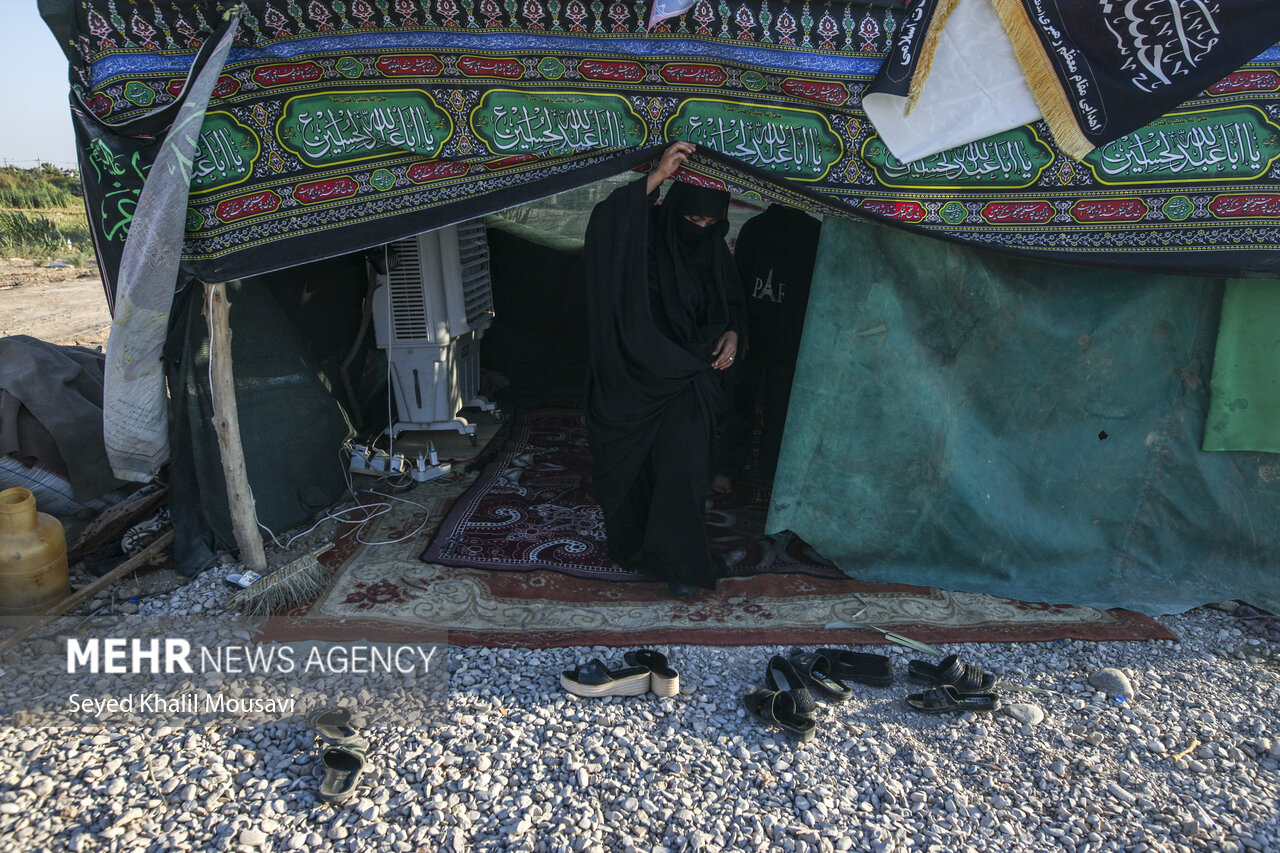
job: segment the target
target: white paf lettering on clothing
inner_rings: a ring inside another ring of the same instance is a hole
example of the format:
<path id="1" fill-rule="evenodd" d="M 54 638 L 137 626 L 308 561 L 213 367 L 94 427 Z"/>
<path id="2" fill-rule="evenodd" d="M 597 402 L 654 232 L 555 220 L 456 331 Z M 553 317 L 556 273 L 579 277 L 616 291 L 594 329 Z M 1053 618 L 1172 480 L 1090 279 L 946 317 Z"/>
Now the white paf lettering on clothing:
<path id="1" fill-rule="evenodd" d="M 781 303 L 785 297 L 786 284 L 780 281 L 775 283 L 773 279 L 773 271 L 771 267 L 765 279 L 756 278 L 752 294 L 754 299 L 765 299 L 777 303 Z"/>

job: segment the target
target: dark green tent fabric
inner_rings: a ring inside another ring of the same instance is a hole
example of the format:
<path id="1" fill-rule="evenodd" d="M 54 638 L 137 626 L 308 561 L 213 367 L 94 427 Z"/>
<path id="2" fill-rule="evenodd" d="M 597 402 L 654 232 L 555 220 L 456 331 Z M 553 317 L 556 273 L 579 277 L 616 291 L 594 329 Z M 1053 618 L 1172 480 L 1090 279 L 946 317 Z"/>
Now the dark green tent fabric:
<path id="1" fill-rule="evenodd" d="M 1280 539 L 1280 483 L 1272 457 L 1247 453 L 1203 453 L 1200 447 L 1207 403 L 1210 358 L 1223 286 L 1218 280 L 1106 271 L 1029 262 L 873 225 L 828 220 L 824 228 L 769 520 L 770 530 L 793 529 L 852 576 L 993 593 L 1033 601 L 1126 607 L 1158 615 L 1225 598 L 1241 598 L 1275 610 Z"/>
<path id="2" fill-rule="evenodd" d="M 1224 295 L 1211 384 L 1212 397 L 1206 424 L 1203 450 L 1243 450 L 1280 452 L 1280 288 L 1275 281 L 1229 280 Z M 1276 470 L 1280 474 L 1280 459 L 1276 459 Z"/>
<path id="3" fill-rule="evenodd" d="M 307 347 L 269 286 L 247 281 L 228 284 L 232 357 L 241 440 L 259 522 L 279 534 L 339 500 L 346 493 L 345 461 L 338 451 L 352 432 L 344 412 L 308 356 Z M 194 282 L 176 295 L 166 350 L 167 375 L 171 394 L 169 492 L 170 509 L 175 530 L 175 561 L 180 571 L 190 575 L 209 565 L 219 550 L 235 548 L 222 465 L 209 396 L 207 324 L 202 313 L 203 287 Z M 343 322 L 333 322 L 335 335 Z M 351 288 L 357 299 L 362 290 Z"/>
<path id="4" fill-rule="evenodd" d="M 585 395 L 587 346 L 585 273 L 580 241 L 549 239 L 547 233 L 506 223 L 494 223 L 487 229 L 493 299 L 498 316 L 480 342 L 481 365 L 502 375 L 509 383 L 498 398 L 504 407 L 581 406 Z"/>

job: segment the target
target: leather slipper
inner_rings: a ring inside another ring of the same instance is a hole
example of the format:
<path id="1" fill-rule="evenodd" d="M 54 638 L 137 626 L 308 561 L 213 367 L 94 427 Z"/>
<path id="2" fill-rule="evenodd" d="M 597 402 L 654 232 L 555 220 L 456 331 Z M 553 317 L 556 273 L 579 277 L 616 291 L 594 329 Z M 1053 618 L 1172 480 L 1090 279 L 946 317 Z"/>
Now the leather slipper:
<path id="1" fill-rule="evenodd" d="M 816 714 L 817 706 L 813 697 L 796 668 L 785 658 L 780 655 L 774 655 L 770 660 L 766 670 L 765 682 L 769 689 L 790 694 L 794 702 L 796 712 L 807 717 L 812 717 Z"/>
<path id="2" fill-rule="evenodd" d="M 560 681 L 563 688 L 574 695 L 593 698 L 604 696 L 631 696 L 640 695 L 650 690 L 650 669 L 645 666 L 632 666 L 617 670 L 609 670 L 600 659 L 593 659 L 589 663 L 562 672 Z"/>
<path id="3" fill-rule="evenodd" d="M 624 662 L 631 666 L 646 667 L 650 672 L 649 690 L 660 697 L 671 697 L 680 693 L 680 677 L 678 671 L 671 667 L 665 655 L 654 650 L 642 649 L 624 653 Z"/>
<path id="4" fill-rule="evenodd" d="M 743 696 L 743 703 L 748 712 L 770 725 L 776 726 L 801 741 L 813 740 L 816 730 L 816 723 L 814 719 L 797 711 L 792 693 L 758 689 L 753 689 Z"/>
<path id="5" fill-rule="evenodd" d="M 852 651 L 834 648 L 820 648 L 817 653 L 827 657 L 833 675 L 845 681 L 854 681 L 872 686 L 882 687 L 890 685 L 894 679 L 890 659 L 885 655 Z"/>
<path id="6" fill-rule="evenodd" d="M 346 744 L 328 746 L 321 752 L 321 760 L 326 772 L 319 789 L 319 796 L 322 801 L 333 804 L 339 804 L 351 799 L 365 768 L 366 762 L 367 743 L 359 738 Z"/>
<path id="7" fill-rule="evenodd" d="M 908 669 L 908 677 L 917 682 L 954 687 L 958 693 L 978 693 L 990 691 L 995 686 L 995 675 L 987 672 L 979 665 L 962 663 L 955 654 L 945 657 L 938 665 L 922 660 L 911 660 Z"/>
<path id="8" fill-rule="evenodd" d="M 330 744 L 340 745 L 363 740 L 351 725 L 351 713 L 349 709 L 339 706 L 331 706 L 314 711 L 308 716 L 308 720 L 315 729 L 316 733 L 321 739 Z"/>
<path id="9" fill-rule="evenodd" d="M 852 690 L 842 681 L 834 677 L 829 659 L 820 653 L 808 652 L 798 649 L 792 649 L 789 656 L 790 661 L 799 673 L 805 684 L 815 693 L 829 702 L 844 702 L 852 696 Z"/>
<path id="10" fill-rule="evenodd" d="M 914 710 L 923 713 L 937 714 L 950 713 L 961 713 L 967 711 L 990 713 L 998 710 L 1001 704 L 998 695 L 987 693 L 961 693 L 949 685 L 935 687 L 921 693 L 911 694 L 905 697 L 906 704 Z"/>

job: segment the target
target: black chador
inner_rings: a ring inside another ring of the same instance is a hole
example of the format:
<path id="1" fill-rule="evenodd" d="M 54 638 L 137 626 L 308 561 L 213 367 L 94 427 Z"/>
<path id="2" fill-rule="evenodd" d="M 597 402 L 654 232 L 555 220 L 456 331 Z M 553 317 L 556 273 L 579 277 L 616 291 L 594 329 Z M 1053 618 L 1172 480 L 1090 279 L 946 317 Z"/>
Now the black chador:
<path id="1" fill-rule="evenodd" d="M 710 365 L 718 339 L 730 329 L 742 336 L 744 312 L 741 287 L 726 243 L 728 193 L 675 182 L 660 205 L 654 206 L 646 195 L 645 178 L 618 189 L 595 208 L 588 226 L 584 250 L 588 290 L 588 312 L 591 359 L 587 390 L 586 424 L 594 463 L 594 490 L 604 514 L 610 553 L 621 566 L 674 583 L 713 588 L 724 570 L 722 561 L 711 553 L 705 528 L 705 504 L 713 434 L 726 405 L 718 374 Z M 702 228 L 684 216 L 715 217 L 719 222 Z"/>

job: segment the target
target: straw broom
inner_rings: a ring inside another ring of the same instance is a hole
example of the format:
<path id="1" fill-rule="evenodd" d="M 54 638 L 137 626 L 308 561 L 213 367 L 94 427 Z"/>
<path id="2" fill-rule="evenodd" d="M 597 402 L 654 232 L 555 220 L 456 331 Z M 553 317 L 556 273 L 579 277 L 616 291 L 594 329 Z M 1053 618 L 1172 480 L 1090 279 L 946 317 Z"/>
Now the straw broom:
<path id="1" fill-rule="evenodd" d="M 330 542 L 292 561 L 241 590 L 234 592 L 226 601 L 226 609 L 235 609 L 251 619 L 266 617 L 274 613 L 301 605 L 312 599 L 324 590 L 329 580 L 329 571 L 317 558 L 334 546 Z"/>

